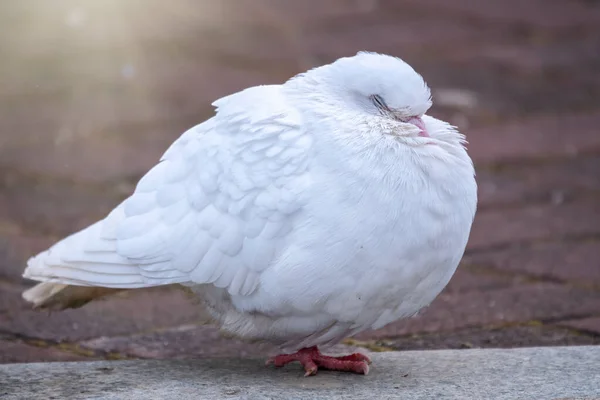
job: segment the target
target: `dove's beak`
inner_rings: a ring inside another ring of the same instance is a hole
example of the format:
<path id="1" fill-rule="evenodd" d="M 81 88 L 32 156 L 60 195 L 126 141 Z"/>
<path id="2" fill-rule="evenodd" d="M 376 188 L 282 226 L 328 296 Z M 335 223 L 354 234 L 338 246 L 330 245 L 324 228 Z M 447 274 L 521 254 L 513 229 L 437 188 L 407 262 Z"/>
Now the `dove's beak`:
<path id="1" fill-rule="evenodd" d="M 404 122 L 415 125 L 419 130 L 419 136 L 424 137 L 430 137 L 430 136 L 423 121 L 421 117 L 412 117 L 408 119 L 404 121 Z"/>

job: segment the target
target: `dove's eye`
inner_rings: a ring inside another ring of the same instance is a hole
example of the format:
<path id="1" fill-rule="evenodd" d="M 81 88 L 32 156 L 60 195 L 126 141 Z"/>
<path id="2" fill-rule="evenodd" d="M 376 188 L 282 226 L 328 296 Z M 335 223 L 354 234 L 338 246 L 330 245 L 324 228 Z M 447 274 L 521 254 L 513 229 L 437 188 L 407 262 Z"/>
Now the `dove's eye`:
<path id="1" fill-rule="evenodd" d="M 379 95 L 373 95 L 372 94 L 371 99 L 378 108 L 385 110 L 389 110 L 389 108 L 386 103 L 384 99 Z"/>

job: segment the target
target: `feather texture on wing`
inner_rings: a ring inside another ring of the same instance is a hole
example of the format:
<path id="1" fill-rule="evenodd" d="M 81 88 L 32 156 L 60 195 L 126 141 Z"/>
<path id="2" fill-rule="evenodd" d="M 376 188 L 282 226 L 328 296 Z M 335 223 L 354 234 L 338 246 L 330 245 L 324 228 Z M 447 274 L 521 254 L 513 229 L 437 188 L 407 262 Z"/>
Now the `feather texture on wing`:
<path id="1" fill-rule="evenodd" d="M 271 264 L 280 242 L 291 231 L 295 213 L 304 205 L 303 192 L 309 182 L 306 153 L 312 139 L 301 129 L 298 115 L 294 109 L 287 106 L 279 86 L 261 86 L 243 91 L 216 101 L 217 113 L 213 118 L 185 132 L 165 153 L 158 164 L 141 179 L 133 194 L 101 221 L 67 238 L 29 261 L 25 276 L 32 279 L 73 285 L 135 288 L 176 283 L 213 283 L 216 287 L 226 288 L 230 294 L 249 295 L 257 287 L 261 272 Z"/>

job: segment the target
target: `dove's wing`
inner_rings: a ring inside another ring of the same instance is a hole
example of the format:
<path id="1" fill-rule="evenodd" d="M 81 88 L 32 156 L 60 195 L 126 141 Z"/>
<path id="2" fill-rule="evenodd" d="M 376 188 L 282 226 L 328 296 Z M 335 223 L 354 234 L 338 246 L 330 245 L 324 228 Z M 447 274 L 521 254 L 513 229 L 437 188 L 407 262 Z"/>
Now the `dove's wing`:
<path id="1" fill-rule="evenodd" d="M 269 266 L 283 238 L 291 231 L 294 217 L 302 209 L 309 180 L 307 174 L 307 151 L 311 144 L 311 137 L 302 129 L 297 111 L 287 105 L 279 86 L 263 86 L 249 89 L 221 99 L 214 103 L 218 110 L 213 118 L 183 134 L 166 152 L 159 163 L 140 180 L 134 193 L 103 220 L 63 240 L 47 251 L 30 260 L 25 275 L 32 279 L 82 285 L 130 288 L 176 283 L 210 283 L 228 290 L 232 294 L 249 294 L 256 288 L 261 271 Z"/>

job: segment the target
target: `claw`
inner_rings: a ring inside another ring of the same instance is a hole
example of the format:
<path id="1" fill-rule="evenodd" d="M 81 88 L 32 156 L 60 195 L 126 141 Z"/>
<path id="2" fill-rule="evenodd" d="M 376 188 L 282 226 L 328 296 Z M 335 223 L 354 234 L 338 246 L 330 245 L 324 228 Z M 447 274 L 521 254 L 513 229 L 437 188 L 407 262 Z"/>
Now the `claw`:
<path id="1" fill-rule="evenodd" d="M 269 358 L 265 363 L 267 366 L 272 364 L 276 367 L 282 367 L 287 364 L 296 361 L 300 362 L 304 368 L 305 372 L 305 377 L 316 375 L 319 367 L 323 369 L 338 371 L 352 372 L 367 375 L 370 369 L 371 359 L 367 356 L 360 353 L 355 353 L 350 355 L 338 357 L 327 356 L 320 353 L 316 346 L 309 348 L 304 348 L 293 354 L 284 354 Z"/>
<path id="2" fill-rule="evenodd" d="M 313 376 L 317 374 L 318 369 L 315 365 L 315 367 L 306 369 L 304 376 L 305 377 Z"/>

